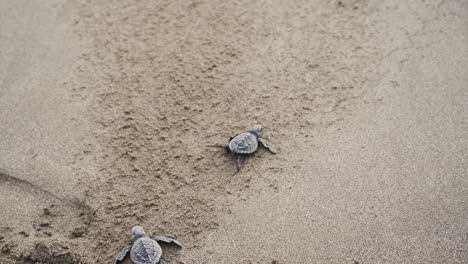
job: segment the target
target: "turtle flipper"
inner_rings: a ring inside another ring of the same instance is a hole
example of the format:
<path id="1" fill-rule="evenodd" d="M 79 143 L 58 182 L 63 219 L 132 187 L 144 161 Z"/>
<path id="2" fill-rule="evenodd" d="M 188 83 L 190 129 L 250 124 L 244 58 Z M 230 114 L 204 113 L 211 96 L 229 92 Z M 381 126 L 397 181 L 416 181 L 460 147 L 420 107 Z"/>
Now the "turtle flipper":
<path id="1" fill-rule="evenodd" d="M 167 264 L 167 262 L 162 258 L 161 257 L 158 263 L 159 264 Z"/>
<path id="2" fill-rule="evenodd" d="M 124 260 L 125 258 L 128 254 L 132 247 L 131 245 L 125 247 L 116 255 L 115 259 L 114 264 L 117 264 Z"/>
<path id="3" fill-rule="evenodd" d="M 182 245 L 178 240 L 171 238 L 162 236 L 158 236 L 152 239 L 154 240 L 159 243 L 159 242 L 172 243 L 173 243 L 179 246 L 180 247 L 182 247 Z"/>
<path id="4" fill-rule="evenodd" d="M 245 155 L 239 154 L 241 155 L 237 155 L 237 165 L 239 171 L 242 168 L 245 161 L 247 157 L 247 155 Z"/>
<path id="5" fill-rule="evenodd" d="M 262 138 L 258 138 L 258 141 L 262 143 L 264 147 L 265 147 L 271 152 L 274 154 L 278 153 L 277 152 L 276 148 L 270 143 L 266 140 Z"/>

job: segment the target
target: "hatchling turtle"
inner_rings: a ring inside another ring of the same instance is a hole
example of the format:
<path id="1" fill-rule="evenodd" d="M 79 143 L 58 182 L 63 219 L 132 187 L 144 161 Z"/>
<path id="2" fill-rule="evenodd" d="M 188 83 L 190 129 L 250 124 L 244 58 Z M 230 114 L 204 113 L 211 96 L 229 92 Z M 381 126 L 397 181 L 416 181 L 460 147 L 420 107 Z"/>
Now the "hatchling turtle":
<path id="1" fill-rule="evenodd" d="M 246 158 L 250 154 L 254 153 L 258 148 L 258 141 L 271 152 L 276 155 L 277 151 L 273 145 L 266 140 L 260 137 L 262 130 L 262 126 L 257 124 L 253 126 L 253 127 L 250 131 L 241 133 L 234 136 L 229 139 L 229 142 L 223 145 L 229 151 L 237 156 L 237 165 L 239 170 L 241 169 Z"/>
<path id="2" fill-rule="evenodd" d="M 173 243 L 181 247 L 182 247 L 180 242 L 172 238 L 164 237 L 160 236 L 153 238 L 149 238 L 146 234 L 143 228 L 139 226 L 135 226 L 131 229 L 133 244 L 125 247 L 116 255 L 114 264 L 121 263 L 130 251 L 130 256 L 133 263 L 138 264 L 167 264 L 162 257 L 162 250 L 158 242 Z"/>

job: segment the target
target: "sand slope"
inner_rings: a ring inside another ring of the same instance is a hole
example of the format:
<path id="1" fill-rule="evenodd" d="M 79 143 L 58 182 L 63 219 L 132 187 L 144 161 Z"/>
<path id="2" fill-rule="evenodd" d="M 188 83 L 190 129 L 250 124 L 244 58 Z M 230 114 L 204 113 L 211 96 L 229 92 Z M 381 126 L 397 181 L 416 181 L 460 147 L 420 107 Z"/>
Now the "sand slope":
<path id="1" fill-rule="evenodd" d="M 279 174 L 269 174 L 269 178 L 278 182 L 277 190 L 264 190 L 243 202 L 236 203 L 231 214 L 219 218 L 220 227 L 208 233 L 200 249 L 184 251 L 186 263 L 287 263 L 465 263 L 467 258 L 468 206 L 467 192 L 468 100 L 468 73 L 466 65 L 468 58 L 467 25 L 458 12 L 463 9 L 466 18 L 466 4 L 446 3 L 436 8 L 425 6 L 398 6 L 371 16 L 377 24 L 385 25 L 386 31 L 376 36 L 375 42 L 390 41 L 381 45 L 390 53 L 377 66 L 382 72 L 382 76 L 353 108 L 353 116 L 325 130 L 310 143 L 300 145 L 301 138 L 292 139 L 281 148 L 288 161 L 280 164 L 284 171 Z M 421 20 L 421 24 L 409 23 Z"/>

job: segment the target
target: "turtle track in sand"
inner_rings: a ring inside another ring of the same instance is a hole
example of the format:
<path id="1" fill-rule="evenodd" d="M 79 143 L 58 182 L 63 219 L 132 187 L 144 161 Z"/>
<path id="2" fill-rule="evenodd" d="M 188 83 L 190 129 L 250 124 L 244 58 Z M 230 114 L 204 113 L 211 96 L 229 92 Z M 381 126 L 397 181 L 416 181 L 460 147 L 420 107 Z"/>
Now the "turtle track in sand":
<path id="1" fill-rule="evenodd" d="M 371 65 L 362 67 L 364 61 L 373 62 L 369 50 L 361 53 L 358 44 L 365 44 L 371 36 L 365 29 L 360 18 L 370 11 L 359 1 L 352 5 L 338 6 L 334 3 L 316 3 L 297 5 L 276 0 L 267 6 L 249 1 L 234 2 L 216 1 L 192 2 L 157 1 L 95 2 L 89 1 L 81 6 L 83 34 L 93 39 L 91 52 L 82 56 L 87 65 L 82 69 L 83 87 L 97 96 L 90 113 L 99 128 L 95 134 L 102 151 L 94 153 L 100 168 L 95 180 L 82 183 L 97 210 L 88 228 L 91 240 L 88 258 L 98 262 L 109 261 L 128 240 L 128 229 L 135 224 L 146 226 L 148 234 L 167 234 L 175 237 L 190 247 L 195 246 L 199 232 L 215 227 L 214 216 L 220 212 L 229 212 L 229 197 L 236 199 L 245 197 L 252 191 L 271 185 L 268 174 L 281 172 L 286 160 L 281 155 L 265 155 L 262 149 L 238 175 L 232 157 L 221 151 L 207 150 L 206 145 L 225 143 L 232 134 L 250 129 L 251 125 L 258 123 L 264 126 L 264 137 L 280 148 L 293 136 L 306 141 L 319 131 L 350 114 L 347 105 L 364 90 L 363 84 L 373 75 L 375 67 Z"/>
<path id="2" fill-rule="evenodd" d="M 0 181 L 1 191 L 6 193 L 7 202 L 24 204 L 24 209 L 12 212 L 8 205 L 1 210 L 6 215 L 0 227 L 0 263 L 10 263 L 14 259 L 23 263 L 34 263 L 38 262 L 68 264 L 79 263 L 80 254 L 76 255 L 76 252 L 81 252 L 76 239 L 86 234 L 86 226 L 92 213 L 89 208 L 81 201 L 67 197 L 61 197 L 53 192 L 26 180 L 11 175 L 0 170 Z M 19 217 L 31 221 L 28 225 L 24 226 L 20 221 L 16 222 Z"/>
<path id="3" fill-rule="evenodd" d="M 64 201 L 62 199 L 53 193 L 38 186 L 26 180 L 21 179 L 17 177 L 12 176 L 0 170 L 0 183 L 3 184 L 8 184 L 13 185 L 26 190 L 34 192 L 42 196 L 43 195 L 50 198 L 60 201 Z"/>

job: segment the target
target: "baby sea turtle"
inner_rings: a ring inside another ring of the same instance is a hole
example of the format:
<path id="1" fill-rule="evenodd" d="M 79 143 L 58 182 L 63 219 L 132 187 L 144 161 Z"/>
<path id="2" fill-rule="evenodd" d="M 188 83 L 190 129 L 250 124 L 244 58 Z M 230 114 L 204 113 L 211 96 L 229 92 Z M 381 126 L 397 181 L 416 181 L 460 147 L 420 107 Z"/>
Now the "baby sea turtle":
<path id="1" fill-rule="evenodd" d="M 135 226 L 131 229 L 133 244 L 123 248 L 118 255 L 116 255 L 114 264 L 117 264 L 124 260 L 130 251 L 131 260 L 136 264 L 167 264 L 162 258 L 162 250 L 158 242 L 173 243 L 181 247 L 182 247 L 181 243 L 174 239 L 166 237 L 159 236 L 152 239 L 147 236 L 142 227 L 138 226 Z"/>
<path id="2" fill-rule="evenodd" d="M 253 127 L 250 131 L 238 134 L 230 138 L 229 142 L 223 145 L 224 147 L 237 156 L 237 165 L 239 170 L 241 169 L 246 158 L 250 154 L 254 153 L 258 148 L 258 142 L 262 143 L 268 150 L 274 154 L 278 153 L 277 152 L 274 146 L 266 140 L 262 138 L 260 138 L 262 130 L 262 126 L 257 124 L 253 126 Z"/>

